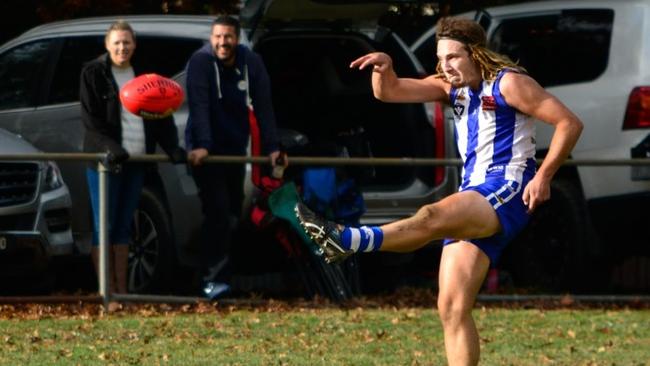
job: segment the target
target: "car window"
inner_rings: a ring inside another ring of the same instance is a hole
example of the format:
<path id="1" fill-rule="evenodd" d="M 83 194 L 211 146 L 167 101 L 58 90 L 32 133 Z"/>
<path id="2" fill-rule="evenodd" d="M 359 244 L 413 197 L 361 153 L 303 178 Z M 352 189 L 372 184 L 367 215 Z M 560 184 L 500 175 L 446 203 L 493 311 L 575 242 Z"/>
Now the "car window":
<path id="1" fill-rule="evenodd" d="M 90 36 L 88 37 L 75 37 L 67 38 L 63 44 L 53 77 L 47 104 L 52 104 L 79 101 L 79 89 L 81 69 L 85 63 L 96 58 L 105 51 L 103 36 Z"/>
<path id="2" fill-rule="evenodd" d="M 142 72 L 154 72 L 167 77 L 171 77 L 182 71 L 193 52 L 200 48 L 205 42 L 199 39 L 140 36 L 137 39 L 137 47 L 135 56 L 140 64 L 143 68 Z"/>
<path id="3" fill-rule="evenodd" d="M 37 93 L 39 89 L 39 81 L 42 80 L 42 73 L 46 65 L 48 58 L 48 52 L 54 41 L 50 40 L 44 40 L 29 43 L 18 46 L 0 55 L 0 110 L 16 108 L 32 107 L 35 105 Z"/>
<path id="4" fill-rule="evenodd" d="M 490 26 L 491 22 L 491 20 L 490 16 L 487 12 L 483 11 L 479 11 L 477 15 L 477 21 L 481 27 L 485 30 L 488 30 Z"/>
<path id="5" fill-rule="evenodd" d="M 79 86 L 81 69 L 85 63 L 92 60 L 105 52 L 104 36 L 88 36 L 86 37 L 70 37 L 65 40 L 60 55 L 53 77 L 47 104 L 53 104 L 79 101 Z M 171 38 L 142 36 L 137 38 L 137 46 L 135 54 L 136 59 L 143 72 L 149 73 L 153 72 L 170 77 L 182 71 L 191 54 L 203 44 L 203 40 L 176 38 Z M 169 53 L 165 50 L 175 50 Z"/>
<path id="6" fill-rule="evenodd" d="M 366 129 L 371 141 L 376 141 L 373 151 L 374 155 L 378 157 L 431 157 L 435 148 L 434 133 L 422 105 L 418 103 L 405 103 L 399 104 L 378 102 L 374 110 L 377 115 Z M 409 184 L 416 177 L 426 182 L 433 182 L 434 169 L 430 167 L 384 166 L 376 166 L 376 176 L 379 181 L 396 186 Z M 401 44 L 399 37 L 392 34 L 379 41 L 378 49 L 392 56 L 394 71 L 402 77 L 411 78 L 420 78 L 424 76 L 411 60 L 409 55 Z M 399 123 L 398 129 L 395 124 Z"/>
<path id="7" fill-rule="evenodd" d="M 603 73 L 608 62 L 613 20 L 613 11 L 608 9 L 583 9 L 564 11 L 558 14 L 550 15 L 524 17 L 504 20 L 494 32 L 490 42 L 491 48 L 510 57 L 521 64 L 543 86 L 552 86 L 593 80 Z"/>
<path id="8" fill-rule="evenodd" d="M 414 51 L 415 56 L 416 56 L 426 71 L 427 74 L 434 74 L 436 71 L 436 66 L 438 62 L 437 53 L 437 45 L 435 37 L 435 33 L 431 33 L 433 34 L 416 49 Z"/>

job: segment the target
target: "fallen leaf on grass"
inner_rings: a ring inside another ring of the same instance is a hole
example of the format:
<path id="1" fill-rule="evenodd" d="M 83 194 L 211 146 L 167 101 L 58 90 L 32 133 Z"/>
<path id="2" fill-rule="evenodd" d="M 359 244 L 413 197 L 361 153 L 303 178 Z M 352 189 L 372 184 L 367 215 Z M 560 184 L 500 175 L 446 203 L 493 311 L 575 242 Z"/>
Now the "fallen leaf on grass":
<path id="1" fill-rule="evenodd" d="M 564 306 L 569 306 L 574 304 L 575 302 L 575 300 L 571 296 L 567 294 L 568 295 L 563 296 L 561 300 L 560 299 L 560 304 Z"/>
<path id="2" fill-rule="evenodd" d="M 62 349 L 58 351 L 59 356 L 68 358 L 72 356 L 73 352 L 68 349 Z"/>
<path id="3" fill-rule="evenodd" d="M 382 329 L 383 330 L 378 331 L 376 334 L 377 339 L 380 339 L 384 337 L 387 333 L 386 331 Z"/>
<path id="4" fill-rule="evenodd" d="M 34 331 L 30 337 L 30 339 L 29 337 L 31 343 L 37 343 L 41 341 L 42 339 L 39 334 L 38 330 L 34 330 Z"/>

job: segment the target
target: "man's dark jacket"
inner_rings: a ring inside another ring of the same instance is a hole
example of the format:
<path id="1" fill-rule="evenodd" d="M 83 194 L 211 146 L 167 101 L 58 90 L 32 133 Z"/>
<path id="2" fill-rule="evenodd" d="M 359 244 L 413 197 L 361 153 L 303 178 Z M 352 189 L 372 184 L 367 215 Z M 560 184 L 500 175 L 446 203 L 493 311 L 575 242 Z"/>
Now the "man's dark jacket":
<path id="1" fill-rule="evenodd" d="M 192 55 L 188 63 L 186 82 L 189 113 L 185 136 L 187 150 L 206 148 L 210 154 L 245 155 L 250 131 L 245 77 L 246 69 L 248 73 L 248 91 L 259 127 L 262 141 L 262 152 L 268 154 L 278 150 L 278 140 L 272 104 L 269 76 L 260 56 L 242 45 L 237 45 L 235 64 L 231 67 L 225 67 L 215 55 L 210 44 L 207 44 Z"/>

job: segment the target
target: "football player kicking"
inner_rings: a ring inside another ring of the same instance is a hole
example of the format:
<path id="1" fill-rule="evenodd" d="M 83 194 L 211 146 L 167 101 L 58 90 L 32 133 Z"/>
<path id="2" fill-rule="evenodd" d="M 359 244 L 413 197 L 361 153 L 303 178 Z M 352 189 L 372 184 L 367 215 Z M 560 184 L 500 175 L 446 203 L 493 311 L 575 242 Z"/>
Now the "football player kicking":
<path id="1" fill-rule="evenodd" d="M 458 149 L 463 161 L 462 180 L 459 191 L 437 202 L 423 206 L 411 217 L 378 227 L 344 227 L 320 218 L 300 202 L 295 207 L 297 217 L 305 231 L 322 250 L 327 262 L 337 261 L 355 252 L 387 251 L 398 252 L 413 251 L 435 240 L 444 239 L 439 272 L 439 292 L 437 304 L 444 331 L 445 349 L 449 365 L 477 365 L 480 353 L 478 333 L 471 312 L 476 298 L 490 266 L 496 263 L 503 249 L 526 225 L 533 210 L 550 197 L 550 181 L 576 143 L 583 127 L 581 121 L 559 100 L 547 92 L 519 66 L 504 56 L 486 49 L 486 33 L 477 23 L 464 19 L 442 18 L 437 25 L 437 73 L 423 79 L 399 78 L 393 69 L 391 57 L 383 53 L 371 53 L 354 60 L 349 67 L 362 70 L 372 66 L 372 85 L 375 97 L 386 102 L 445 102 L 453 108 Z M 534 119 L 550 124 L 555 128 L 548 154 L 536 172 Z"/>

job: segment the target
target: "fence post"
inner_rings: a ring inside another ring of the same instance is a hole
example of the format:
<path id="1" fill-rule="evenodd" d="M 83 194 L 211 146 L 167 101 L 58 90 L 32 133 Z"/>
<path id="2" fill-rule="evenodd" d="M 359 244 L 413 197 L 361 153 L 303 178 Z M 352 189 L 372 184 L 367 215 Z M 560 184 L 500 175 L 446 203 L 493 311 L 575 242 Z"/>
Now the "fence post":
<path id="1" fill-rule="evenodd" d="M 103 159 L 98 162 L 99 196 L 99 271 L 99 292 L 103 301 L 104 309 L 108 311 L 108 305 L 110 297 L 109 279 L 111 275 L 108 263 L 109 263 L 108 223 L 108 215 L 107 172 L 108 170 L 103 162 L 107 159 Z"/>

